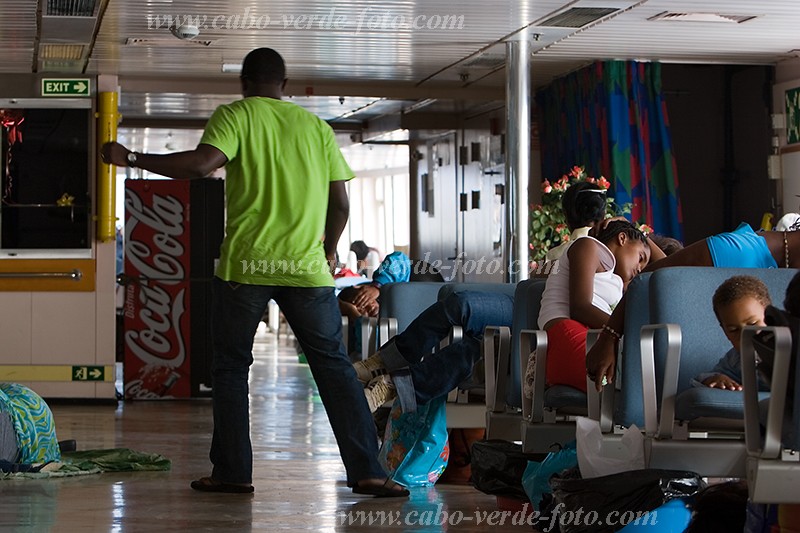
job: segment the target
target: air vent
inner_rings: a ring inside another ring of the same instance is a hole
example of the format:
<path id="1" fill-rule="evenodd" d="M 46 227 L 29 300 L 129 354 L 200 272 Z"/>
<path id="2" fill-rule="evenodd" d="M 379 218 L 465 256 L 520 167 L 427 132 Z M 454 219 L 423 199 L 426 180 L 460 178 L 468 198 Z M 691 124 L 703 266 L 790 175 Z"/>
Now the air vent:
<path id="1" fill-rule="evenodd" d="M 95 11 L 99 0 L 48 0 L 46 15 L 51 16 L 66 16 L 89 17 L 95 16 Z"/>
<path id="2" fill-rule="evenodd" d="M 39 72 L 49 72 L 72 73 L 82 73 L 85 61 L 85 60 L 74 61 L 72 60 L 45 60 L 40 62 Z"/>
<path id="3" fill-rule="evenodd" d="M 461 67 L 484 69 L 494 69 L 504 65 L 506 59 L 504 55 L 492 54 L 485 53 L 469 59 L 460 65 Z"/>
<path id="4" fill-rule="evenodd" d="M 169 37 L 165 38 L 127 38 L 125 42 L 125 46 L 132 46 L 137 47 L 141 46 L 156 47 L 207 47 L 216 42 L 218 40 L 202 39 L 183 40 L 173 37 Z"/>
<path id="5" fill-rule="evenodd" d="M 720 23 L 739 24 L 757 18 L 755 15 L 730 15 L 714 13 L 694 13 L 666 12 L 666 11 L 649 18 L 648 21 L 669 21 L 692 22 Z"/>
<path id="6" fill-rule="evenodd" d="M 587 25 L 618 11 L 620 8 L 608 7 L 610 8 L 594 7 L 575 7 L 549 18 L 542 22 L 536 26 L 575 28 L 580 28 Z"/>
<path id="7" fill-rule="evenodd" d="M 83 59 L 87 47 L 85 45 L 75 44 L 40 44 L 39 55 L 42 60 L 79 60 Z"/>

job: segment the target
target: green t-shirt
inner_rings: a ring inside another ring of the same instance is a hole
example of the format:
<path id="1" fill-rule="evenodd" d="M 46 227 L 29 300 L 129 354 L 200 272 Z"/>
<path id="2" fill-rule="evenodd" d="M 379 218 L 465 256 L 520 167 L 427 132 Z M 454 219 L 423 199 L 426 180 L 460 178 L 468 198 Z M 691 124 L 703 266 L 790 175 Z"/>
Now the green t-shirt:
<path id="1" fill-rule="evenodd" d="M 208 122 L 200 143 L 216 147 L 227 156 L 225 188 L 227 205 L 226 231 L 216 275 L 225 280 L 249 284 L 306 287 L 333 286 L 333 281 L 326 262 L 323 244 L 330 182 L 352 179 L 353 174 L 340 152 L 333 131 L 327 123 L 293 103 L 265 97 L 249 97 L 218 108 Z"/>

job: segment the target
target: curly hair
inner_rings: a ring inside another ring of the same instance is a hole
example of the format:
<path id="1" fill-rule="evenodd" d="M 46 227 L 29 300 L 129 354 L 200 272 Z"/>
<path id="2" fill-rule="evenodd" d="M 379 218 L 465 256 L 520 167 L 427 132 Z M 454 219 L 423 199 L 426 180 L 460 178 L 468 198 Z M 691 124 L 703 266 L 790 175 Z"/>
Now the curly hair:
<path id="1" fill-rule="evenodd" d="M 715 314 L 719 318 L 719 309 L 724 306 L 727 306 L 745 297 L 751 297 L 755 299 L 765 307 L 771 305 L 771 300 L 768 289 L 764 283 L 759 279 L 752 276 L 740 275 L 729 278 L 720 285 L 715 292 L 712 299 L 712 303 Z"/>

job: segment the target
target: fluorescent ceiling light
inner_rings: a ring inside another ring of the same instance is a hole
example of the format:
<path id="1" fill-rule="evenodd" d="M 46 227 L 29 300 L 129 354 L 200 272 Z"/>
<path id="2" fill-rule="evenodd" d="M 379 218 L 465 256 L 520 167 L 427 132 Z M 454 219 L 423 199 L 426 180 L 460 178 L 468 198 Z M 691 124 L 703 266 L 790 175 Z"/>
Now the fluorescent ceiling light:
<path id="1" fill-rule="evenodd" d="M 222 72 L 225 73 L 237 73 L 237 74 L 241 72 L 241 63 L 222 63 Z"/>

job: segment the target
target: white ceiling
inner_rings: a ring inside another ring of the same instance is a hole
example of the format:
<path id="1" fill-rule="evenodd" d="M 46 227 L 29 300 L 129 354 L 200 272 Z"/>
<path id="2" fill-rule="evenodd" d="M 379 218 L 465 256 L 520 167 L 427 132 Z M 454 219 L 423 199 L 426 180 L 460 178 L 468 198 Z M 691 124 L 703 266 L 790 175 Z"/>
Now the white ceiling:
<path id="1" fill-rule="evenodd" d="M 328 119 L 363 121 L 392 114 L 426 99 L 438 100 L 425 110 L 453 110 L 453 100 L 462 113 L 504 97 L 504 40 L 533 37 L 532 68 L 535 87 L 595 60 L 612 59 L 662 60 L 672 62 L 773 64 L 795 56 L 793 50 L 800 49 L 800 2 L 796 0 L 580 0 L 572 3 L 561 0 L 388 0 L 382 1 L 212 0 L 3 0 L 0 4 L 0 74 L 56 71 L 117 74 L 121 83 L 123 113 L 128 117 L 161 117 L 202 120 L 218 104 L 235 98 L 239 90 L 237 74 L 221 72 L 223 64 L 239 64 L 248 50 L 265 45 L 277 49 L 287 61 L 291 92 L 298 102 Z M 553 14 L 573 8 L 616 7 L 616 12 L 578 29 L 543 25 Z M 164 26 L 156 28 L 155 16 L 200 17 L 200 35 L 192 41 L 179 41 Z M 756 17 L 743 23 L 647 20 L 665 11 Z M 50 18 L 48 12 L 86 8 L 88 17 Z M 431 26 L 418 29 L 397 26 L 402 21 Z M 458 27 L 442 28 L 448 18 Z M 127 44 L 140 39 L 150 44 Z M 71 60 L 58 57 L 71 54 Z"/>

